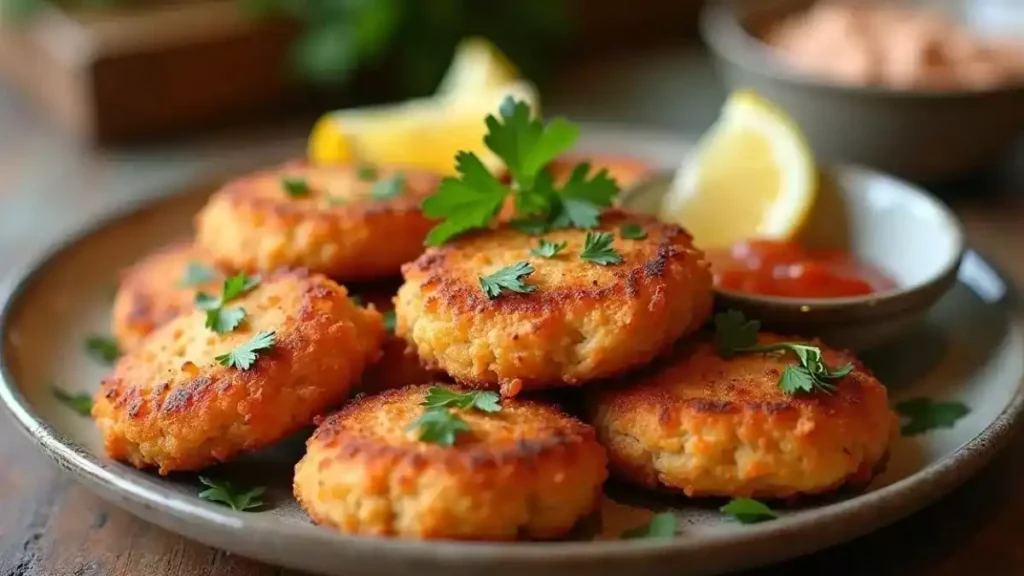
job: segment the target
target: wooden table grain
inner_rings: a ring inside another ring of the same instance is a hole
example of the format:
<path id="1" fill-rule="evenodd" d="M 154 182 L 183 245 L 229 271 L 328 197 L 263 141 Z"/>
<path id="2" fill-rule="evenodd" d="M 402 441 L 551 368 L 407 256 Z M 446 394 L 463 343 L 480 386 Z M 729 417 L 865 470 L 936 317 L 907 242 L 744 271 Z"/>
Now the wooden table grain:
<path id="1" fill-rule="evenodd" d="M 0 411 L 0 576 L 262 576 L 299 574 L 221 552 L 152 526 L 97 498 L 62 473 Z M 257 134 L 235 134 L 102 153 L 78 147 L 36 117 L 11 92 L 0 89 L 0 274 L 62 232 L 76 218 L 189 179 L 213 163 L 222 165 L 266 153 L 281 139 L 301 137 L 305 125 L 263 129 Z M 757 572 L 770 575 L 795 573 L 932 575 L 1024 574 L 1024 547 L 1020 542 L 1024 500 L 1024 438 L 1018 436 L 985 470 L 945 499 L 903 521 L 848 544 Z M 581 70 L 552 91 L 552 108 L 587 118 L 599 117 L 691 131 L 702 129 L 713 117 L 721 97 L 713 87 L 694 91 L 693 85 L 709 86 L 706 63 L 686 50 L 602 63 L 599 69 Z M 1024 286 L 1024 182 L 1024 150 L 1005 169 L 985 179 L 956 187 L 951 203 L 963 219 L 971 245 L 993 259 L 1020 285 Z M 605 79 L 616 65 L 621 72 L 613 86 Z M 685 574 L 685 566 L 669 571 Z M 688 100 L 674 97 L 689 92 Z"/>

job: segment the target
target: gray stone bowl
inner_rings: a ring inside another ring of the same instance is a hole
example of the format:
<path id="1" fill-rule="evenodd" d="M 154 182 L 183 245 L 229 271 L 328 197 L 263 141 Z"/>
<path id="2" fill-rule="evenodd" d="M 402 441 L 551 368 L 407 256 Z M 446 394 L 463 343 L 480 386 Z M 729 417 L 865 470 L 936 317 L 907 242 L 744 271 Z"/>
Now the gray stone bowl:
<path id="1" fill-rule="evenodd" d="M 713 54 L 727 89 L 748 88 L 756 91 L 789 113 L 802 127 L 820 163 L 856 163 L 920 182 L 938 183 L 975 175 L 998 163 L 1024 129 L 1024 85 L 1019 84 L 986 91 L 914 91 L 841 84 L 794 70 L 777 57 L 755 34 L 768 23 L 812 5 L 815 0 L 725 0 L 709 3 L 702 16 L 701 33 Z M 983 9 L 1004 11 L 1005 15 L 1024 21 L 1024 4 L 991 0 L 944 0 L 930 4 L 940 5 L 955 18 L 984 32 L 977 23 Z"/>

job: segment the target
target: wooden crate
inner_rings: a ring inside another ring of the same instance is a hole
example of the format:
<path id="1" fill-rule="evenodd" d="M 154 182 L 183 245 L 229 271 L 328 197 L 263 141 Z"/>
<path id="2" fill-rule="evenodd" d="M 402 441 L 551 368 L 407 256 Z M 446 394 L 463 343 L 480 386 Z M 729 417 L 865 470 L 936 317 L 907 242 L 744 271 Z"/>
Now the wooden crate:
<path id="1" fill-rule="evenodd" d="M 249 121 L 301 108 L 312 114 L 319 108 L 341 105 L 347 99 L 336 94 L 317 98 L 291 77 L 288 64 L 288 47 L 298 32 L 296 25 L 282 21 L 253 21 L 240 14 L 234 0 L 149 0 L 130 9 L 70 14 L 52 8 L 30 22 L 18 26 L 0 23 L 0 74 L 19 88 L 62 125 L 89 142 L 106 144 L 158 137 L 240 121 Z M 569 55 L 574 58 L 591 57 L 597 51 L 677 37 L 690 31 L 699 0 L 636 0 L 627 7 L 615 0 L 577 0 L 581 37 Z M 388 78 L 372 73 L 349 91 L 359 91 L 362 100 L 393 96 Z"/>

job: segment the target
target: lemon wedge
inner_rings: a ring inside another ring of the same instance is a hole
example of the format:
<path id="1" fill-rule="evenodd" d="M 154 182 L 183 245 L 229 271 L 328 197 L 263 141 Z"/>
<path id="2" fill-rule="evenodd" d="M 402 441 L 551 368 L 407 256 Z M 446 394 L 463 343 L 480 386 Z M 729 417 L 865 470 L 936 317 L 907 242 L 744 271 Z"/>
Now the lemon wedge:
<path id="1" fill-rule="evenodd" d="M 784 240 L 793 238 L 800 231 L 815 201 L 817 189 L 817 173 L 812 152 L 797 124 L 782 111 L 754 92 L 743 90 L 730 95 L 718 119 L 698 141 L 696 147 L 677 172 L 670 190 L 663 199 L 660 215 L 662 219 L 680 224 L 693 234 L 696 244 L 705 249 L 724 248 L 738 241 L 753 238 Z"/>
<path id="2" fill-rule="evenodd" d="M 470 99 L 479 94 L 485 94 L 513 83 L 520 78 L 520 72 L 504 53 L 488 40 L 481 37 L 470 37 L 462 40 L 456 48 L 453 59 L 439 85 L 435 94 L 440 97 L 449 97 L 456 100 Z"/>
<path id="3" fill-rule="evenodd" d="M 492 172 L 501 169 L 503 165 L 484 145 L 483 138 L 487 131 L 484 119 L 489 114 L 497 114 L 502 101 L 508 96 L 524 101 L 536 112 L 539 107 L 539 95 L 534 85 L 518 78 L 519 72 L 503 53 L 487 40 L 479 37 L 469 37 L 461 42 L 435 95 L 394 104 L 334 111 L 323 115 L 314 126 L 308 141 L 308 157 L 314 164 L 366 163 L 427 170 L 446 175 L 455 173 L 455 154 L 460 151 L 474 152 Z"/>
<path id="4" fill-rule="evenodd" d="M 495 172 L 501 169 L 503 163 L 487 149 L 483 141 L 487 129 L 484 119 L 489 114 L 497 115 L 502 102 L 508 95 L 527 103 L 536 111 L 539 98 L 536 89 L 530 82 L 518 81 L 498 89 L 494 89 L 453 105 L 432 99 L 419 99 L 392 105 L 342 110 L 329 113 L 319 119 L 310 134 L 308 155 L 313 164 L 364 163 L 430 171 L 444 175 L 455 174 L 455 155 L 461 151 L 474 152 L 488 168 Z"/>

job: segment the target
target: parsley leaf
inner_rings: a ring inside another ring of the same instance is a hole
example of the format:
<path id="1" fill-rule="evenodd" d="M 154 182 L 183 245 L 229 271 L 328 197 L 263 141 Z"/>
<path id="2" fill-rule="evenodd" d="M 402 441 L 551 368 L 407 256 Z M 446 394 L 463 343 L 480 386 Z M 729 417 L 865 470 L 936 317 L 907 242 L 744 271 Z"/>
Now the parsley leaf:
<path id="1" fill-rule="evenodd" d="M 66 406 L 82 416 L 90 416 L 93 402 L 91 395 L 84 392 L 72 393 L 64 390 L 56 386 L 51 386 L 51 390 L 55 398 Z"/>
<path id="2" fill-rule="evenodd" d="M 591 228 L 597 225 L 602 207 L 610 206 L 619 187 L 604 169 L 589 179 L 590 164 L 578 164 L 561 188 L 555 185 L 546 165 L 574 145 L 579 135 L 577 127 L 566 120 L 557 118 L 546 124 L 542 120 L 532 118 L 528 104 L 516 101 L 509 96 L 501 105 L 499 117 L 489 115 L 485 121 L 488 131 L 484 138 L 486 146 L 505 163 L 512 178 L 512 186 L 506 186 L 487 170 L 474 153 L 460 152 L 456 157 L 457 177 L 443 180 L 437 192 L 423 202 L 424 214 L 429 218 L 442 221 L 428 234 L 427 245 L 439 245 L 467 231 L 486 227 L 495 219 L 509 193 L 514 195 L 514 215 L 512 225 L 533 235 L 541 234 L 551 229 L 568 227 Z"/>
<path id="3" fill-rule="evenodd" d="M 211 268 L 200 262 L 192 261 L 187 264 L 182 277 L 179 281 L 179 286 L 185 287 L 201 285 L 211 282 L 216 277 L 216 272 Z"/>
<path id="4" fill-rule="evenodd" d="M 732 358 L 737 350 L 757 345 L 757 334 L 760 329 L 760 323 L 756 320 L 747 320 L 742 312 L 732 309 L 714 316 L 715 338 L 719 355 L 726 359 Z"/>
<path id="5" fill-rule="evenodd" d="M 778 514 L 762 502 L 748 498 L 738 497 L 740 498 L 734 498 L 728 503 L 720 508 L 720 511 L 733 517 L 741 523 L 746 524 L 756 523 L 777 518 Z"/>
<path id="6" fill-rule="evenodd" d="M 274 346 L 276 339 L 275 331 L 260 331 L 249 340 L 228 353 L 216 357 L 216 361 L 224 366 L 237 368 L 244 371 L 249 369 L 257 359 L 258 352 L 268 350 Z"/>
<path id="7" fill-rule="evenodd" d="M 116 342 L 113 338 L 106 336 L 92 335 L 86 338 L 85 345 L 85 350 L 88 355 L 95 360 L 106 365 L 113 365 L 122 354 Z"/>
<path id="8" fill-rule="evenodd" d="M 530 293 L 536 290 L 538 286 L 524 283 L 520 279 L 531 274 L 535 271 L 534 267 L 526 261 L 522 261 L 500 269 L 488 276 L 479 277 L 480 286 L 489 299 L 493 300 L 499 296 L 503 290 L 520 293 Z"/>
<path id="9" fill-rule="evenodd" d="M 609 265 L 620 264 L 623 260 L 620 254 L 617 253 L 611 245 L 613 240 L 613 235 L 610 233 L 599 233 L 587 232 L 583 249 L 580 254 L 580 258 L 585 261 L 604 266 Z"/>
<path id="10" fill-rule="evenodd" d="M 282 187 L 289 197 L 294 198 L 303 198 L 308 196 L 310 191 L 307 181 L 301 177 L 284 177 L 282 180 Z"/>
<path id="11" fill-rule="evenodd" d="M 476 409 L 491 413 L 501 411 L 500 396 L 496 393 L 491 391 L 475 390 L 463 393 L 441 387 L 433 386 L 430 387 L 422 405 L 432 408 L 450 406 L 455 407 L 461 410 Z"/>
<path id="12" fill-rule="evenodd" d="M 493 176 L 476 156 L 467 152 L 460 152 L 456 157 L 456 169 L 461 178 L 448 177 L 443 179 L 436 193 L 424 200 L 422 207 L 425 216 L 431 219 L 446 219 L 431 230 L 426 241 L 427 245 L 439 245 L 467 231 L 487 227 L 499 211 L 510 190 Z"/>
<path id="13" fill-rule="evenodd" d="M 198 480 L 208 488 L 197 495 L 205 500 L 222 504 L 238 511 L 246 511 L 263 506 L 265 502 L 257 498 L 265 492 L 265 487 L 256 487 L 246 491 L 242 491 L 227 481 L 219 481 L 200 476 Z"/>
<path id="14" fill-rule="evenodd" d="M 351 294 L 350 293 L 349 298 L 352 303 L 357 306 L 363 306 L 363 301 L 361 296 L 357 294 Z"/>
<path id="15" fill-rule="evenodd" d="M 587 229 L 597 226 L 602 207 L 610 206 L 618 188 L 616 182 L 610 178 L 606 169 L 600 171 L 589 181 L 587 175 L 590 169 L 590 163 L 581 163 L 576 166 L 568 180 L 556 194 L 561 208 L 555 219 L 556 227 L 573 227 Z"/>
<path id="16" fill-rule="evenodd" d="M 238 298 L 261 283 L 259 277 L 247 277 L 244 273 L 224 279 L 221 296 L 217 297 L 202 292 L 196 293 L 195 302 L 198 309 L 206 311 L 206 317 L 205 326 L 219 334 L 230 332 L 237 328 L 245 317 L 246 313 L 244 309 L 239 307 L 229 308 L 225 306 L 228 302 Z"/>
<path id="17" fill-rule="evenodd" d="M 902 436 L 914 436 L 938 428 L 952 428 L 956 422 L 968 414 L 971 410 L 961 402 L 935 402 L 929 398 L 914 398 L 897 403 L 894 408 L 902 416 L 908 419 L 907 423 L 902 426 L 901 431 Z"/>
<path id="18" fill-rule="evenodd" d="M 498 156 L 503 160 L 520 188 L 525 189 L 532 187 L 534 179 L 543 167 L 574 145 L 579 136 L 579 129 L 573 124 L 562 118 L 556 118 L 546 125 L 542 120 L 531 118 L 530 106 L 524 101 L 516 101 L 511 97 L 506 97 L 500 108 L 500 119 L 490 115 L 485 120 L 488 130 L 483 142 Z"/>
<path id="19" fill-rule="evenodd" d="M 620 237 L 624 239 L 628 239 L 641 240 L 647 238 L 647 234 L 641 225 L 634 223 L 630 223 L 623 225 L 620 229 Z"/>
<path id="20" fill-rule="evenodd" d="M 358 180 L 366 182 L 374 182 L 378 177 L 378 171 L 376 167 L 370 164 L 362 164 L 357 167 L 357 176 Z"/>
<path id="21" fill-rule="evenodd" d="M 554 243 L 543 239 L 541 239 L 538 246 L 530 250 L 531 255 L 548 259 L 553 258 L 567 246 L 567 242 Z"/>
<path id="22" fill-rule="evenodd" d="M 444 407 L 427 408 L 421 416 L 408 427 L 407 431 L 418 431 L 418 441 L 432 443 L 447 447 L 453 446 L 459 433 L 471 431 L 471 427 L 461 418 Z"/>
<path id="23" fill-rule="evenodd" d="M 831 393 L 836 389 L 834 381 L 847 375 L 853 370 L 853 365 L 849 364 L 836 368 L 827 367 L 819 347 L 806 344 L 787 342 L 759 345 L 757 335 L 760 325 L 757 321 L 748 321 L 743 313 L 735 310 L 714 315 L 715 339 L 719 355 L 725 359 L 729 359 L 740 353 L 790 352 L 797 357 L 799 364 L 786 366 L 781 375 L 778 384 L 781 390 L 789 396 L 799 392 L 810 393 L 816 391 Z"/>
<path id="24" fill-rule="evenodd" d="M 393 333 L 395 332 L 396 322 L 396 316 L 394 310 L 389 310 L 383 313 L 383 322 L 385 327 L 388 332 Z"/>
<path id="25" fill-rule="evenodd" d="M 376 182 L 371 191 L 371 197 L 375 200 L 381 201 L 392 199 L 402 194 L 405 188 L 405 174 L 401 172 L 397 172 L 390 177 Z"/>
<path id="26" fill-rule="evenodd" d="M 677 529 L 677 519 L 675 514 L 666 512 L 653 515 L 647 524 L 624 531 L 621 535 L 621 539 L 671 538 L 675 536 Z"/>

